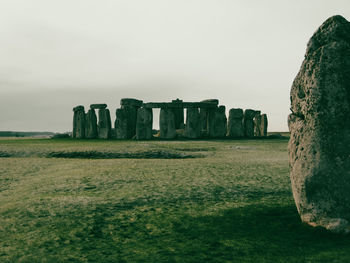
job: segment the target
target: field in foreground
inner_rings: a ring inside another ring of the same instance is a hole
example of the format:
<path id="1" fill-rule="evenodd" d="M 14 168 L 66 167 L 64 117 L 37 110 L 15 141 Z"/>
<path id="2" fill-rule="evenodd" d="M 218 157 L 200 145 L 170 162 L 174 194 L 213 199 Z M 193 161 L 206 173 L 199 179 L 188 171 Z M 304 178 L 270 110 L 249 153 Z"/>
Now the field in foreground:
<path id="1" fill-rule="evenodd" d="M 350 262 L 350 237 L 329 234 L 321 229 L 314 229 L 300 223 L 291 194 L 288 172 L 287 140 L 189 141 L 93 141 L 62 139 L 0 139 L 0 262 Z"/>

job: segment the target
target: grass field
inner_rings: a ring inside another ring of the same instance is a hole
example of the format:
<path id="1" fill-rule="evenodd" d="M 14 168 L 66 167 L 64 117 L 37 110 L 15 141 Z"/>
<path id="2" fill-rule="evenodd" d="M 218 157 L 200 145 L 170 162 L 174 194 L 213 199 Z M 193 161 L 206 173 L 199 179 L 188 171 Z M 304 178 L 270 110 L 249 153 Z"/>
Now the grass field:
<path id="1" fill-rule="evenodd" d="M 301 223 L 295 207 L 291 192 L 288 172 L 287 139 L 260 140 L 186 141 L 117 141 L 56 139 L 4 139 L 0 140 L 0 211 L 0 262 L 307 262 L 350 262 L 350 237 L 331 234 L 321 229 L 308 227 Z"/>

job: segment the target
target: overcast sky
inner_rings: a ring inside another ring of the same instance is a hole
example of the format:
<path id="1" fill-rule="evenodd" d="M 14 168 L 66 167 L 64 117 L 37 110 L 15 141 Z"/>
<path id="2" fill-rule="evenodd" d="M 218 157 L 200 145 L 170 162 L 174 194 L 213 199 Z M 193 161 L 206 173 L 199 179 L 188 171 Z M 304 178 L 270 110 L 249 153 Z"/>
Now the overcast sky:
<path id="1" fill-rule="evenodd" d="M 197 101 L 216 97 L 228 112 L 229 108 L 257 109 L 268 115 L 270 131 L 286 131 L 290 104 L 289 95 L 291 84 L 301 65 L 308 40 L 316 29 L 330 16 L 340 14 L 350 21 L 350 0 L 259 0 L 64 0 L 0 0 L 0 130 L 31 131 L 70 131 L 72 127 L 73 107 L 81 104 L 86 108 L 93 103 L 107 103 L 114 123 L 115 113 L 121 98 L 128 97 L 141 99 L 147 102 L 172 100 L 178 98 L 188 101 Z"/>

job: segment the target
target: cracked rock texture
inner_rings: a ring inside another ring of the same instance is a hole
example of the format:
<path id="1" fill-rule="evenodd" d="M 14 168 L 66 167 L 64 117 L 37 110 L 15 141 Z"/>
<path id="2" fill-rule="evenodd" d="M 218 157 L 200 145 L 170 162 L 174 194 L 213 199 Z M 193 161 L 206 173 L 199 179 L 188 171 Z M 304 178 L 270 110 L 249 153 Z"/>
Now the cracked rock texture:
<path id="1" fill-rule="evenodd" d="M 348 233 L 350 229 L 349 225 L 350 219 L 350 23 L 344 18 L 340 16 L 333 16 L 325 21 L 312 36 L 308 43 L 305 58 L 291 88 L 291 112 L 288 122 L 291 135 L 289 143 L 290 175 L 294 199 L 302 221 L 314 226 L 321 226 L 334 232 Z"/>

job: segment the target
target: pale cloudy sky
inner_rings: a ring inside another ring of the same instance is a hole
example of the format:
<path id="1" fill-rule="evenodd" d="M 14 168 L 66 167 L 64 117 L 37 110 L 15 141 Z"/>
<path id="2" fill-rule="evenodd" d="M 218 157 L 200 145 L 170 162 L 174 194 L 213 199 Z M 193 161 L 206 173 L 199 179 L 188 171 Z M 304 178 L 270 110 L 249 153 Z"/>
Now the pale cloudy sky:
<path id="1" fill-rule="evenodd" d="M 131 97 L 141 99 L 147 102 L 172 100 L 178 98 L 188 101 L 197 101 L 216 97 L 227 109 L 240 107 L 258 109 L 269 115 L 269 131 L 286 131 L 289 111 L 289 93 L 292 82 L 302 62 L 308 40 L 316 29 L 330 16 L 340 14 L 350 21 L 350 0 L 344 0 L 147 0 L 0 0 L 0 130 L 33 131 L 68 131 L 72 129 L 72 107 L 81 104 L 87 108 L 91 103 L 107 103 L 114 122 L 116 109 L 122 97 Z"/>

